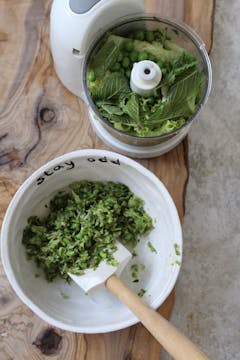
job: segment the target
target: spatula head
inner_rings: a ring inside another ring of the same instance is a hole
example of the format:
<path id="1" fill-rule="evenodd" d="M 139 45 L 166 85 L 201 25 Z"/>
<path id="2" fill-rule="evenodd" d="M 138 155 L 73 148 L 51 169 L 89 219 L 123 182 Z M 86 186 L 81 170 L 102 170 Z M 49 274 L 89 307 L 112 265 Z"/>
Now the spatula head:
<path id="1" fill-rule="evenodd" d="M 117 240 L 117 249 L 113 256 L 118 261 L 118 266 L 107 265 L 106 261 L 102 261 L 99 265 L 96 270 L 90 269 L 86 269 L 83 275 L 76 275 L 69 273 L 68 274 L 74 282 L 75 282 L 86 292 L 98 285 L 104 283 L 109 277 L 115 273 L 119 276 L 131 258 L 132 256 L 130 252 L 119 242 Z"/>

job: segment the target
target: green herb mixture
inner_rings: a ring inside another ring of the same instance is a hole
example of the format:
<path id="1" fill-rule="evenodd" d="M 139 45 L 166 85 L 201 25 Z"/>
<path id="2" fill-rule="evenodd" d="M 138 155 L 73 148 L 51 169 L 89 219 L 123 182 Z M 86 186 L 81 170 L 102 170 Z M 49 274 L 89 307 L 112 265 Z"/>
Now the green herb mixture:
<path id="1" fill-rule="evenodd" d="M 181 127 L 196 111 L 201 101 L 205 80 L 205 76 L 196 57 L 172 41 L 166 29 L 158 29 L 153 31 L 137 31 L 124 37 L 108 33 L 105 37 L 99 49 L 90 62 L 87 77 L 87 82 L 90 95 L 100 114 L 115 128 L 126 133 L 140 137 L 151 136 L 157 136 L 168 133 Z M 145 98 L 131 92 L 130 85 L 131 71 L 134 63 L 143 60 L 151 60 L 158 64 L 162 72 L 162 79 L 153 96 Z"/>
<path id="2" fill-rule="evenodd" d="M 116 250 L 116 239 L 118 239 L 131 250 L 137 245 L 139 235 L 146 235 L 153 227 L 151 217 L 144 211 L 144 202 L 133 194 L 125 184 L 109 182 L 105 183 L 86 181 L 81 181 L 69 185 L 69 191 L 57 194 L 50 202 L 48 215 L 42 219 L 34 215 L 28 219 L 28 225 L 24 228 L 22 241 L 29 259 L 34 259 L 37 265 L 43 269 L 47 280 L 51 281 L 58 276 L 69 281 L 68 272 L 75 274 L 83 274 L 85 269 L 90 268 L 96 269 L 100 262 L 104 259 L 110 264 L 117 267 L 117 261 L 113 258 Z"/>

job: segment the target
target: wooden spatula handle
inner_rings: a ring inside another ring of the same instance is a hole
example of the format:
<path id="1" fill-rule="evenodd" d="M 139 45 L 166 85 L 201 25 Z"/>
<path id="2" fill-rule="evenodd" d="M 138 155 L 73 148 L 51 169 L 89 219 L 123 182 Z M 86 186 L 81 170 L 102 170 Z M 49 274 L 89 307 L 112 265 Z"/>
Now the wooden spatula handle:
<path id="1" fill-rule="evenodd" d="M 126 304 L 148 330 L 165 349 L 176 360 L 211 360 L 202 352 L 186 337 L 180 332 L 169 322 L 146 304 L 130 289 L 116 276 L 112 275 L 105 283 L 106 287 L 119 298 L 122 302 Z"/>

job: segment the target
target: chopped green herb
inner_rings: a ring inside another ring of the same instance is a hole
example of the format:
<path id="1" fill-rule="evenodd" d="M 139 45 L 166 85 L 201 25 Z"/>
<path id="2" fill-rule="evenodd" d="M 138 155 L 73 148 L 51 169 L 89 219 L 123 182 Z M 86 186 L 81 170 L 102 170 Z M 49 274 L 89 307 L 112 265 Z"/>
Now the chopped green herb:
<path id="1" fill-rule="evenodd" d="M 144 271 L 145 269 L 145 265 L 143 264 L 133 264 L 130 269 L 131 271 L 132 280 L 134 283 L 139 282 L 139 270 Z"/>
<path id="2" fill-rule="evenodd" d="M 138 291 L 138 296 L 141 297 L 143 297 L 146 292 L 146 290 L 141 288 L 139 292 Z"/>
<path id="3" fill-rule="evenodd" d="M 157 251 L 150 241 L 148 242 L 148 246 L 151 251 L 151 252 L 156 253 L 157 253 Z"/>
<path id="4" fill-rule="evenodd" d="M 79 275 L 83 274 L 85 269 L 90 268 L 96 269 L 99 264 L 103 259 L 109 264 L 117 267 L 118 264 L 113 255 L 116 250 L 116 239 L 118 239 L 132 251 L 137 244 L 139 236 L 146 235 L 153 227 L 151 217 L 144 211 L 144 202 L 133 194 L 125 184 L 109 182 L 105 183 L 85 181 L 70 184 L 68 191 L 62 192 L 51 199 L 49 213 L 46 217 L 40 218 L 36 216 L 32 216 L 28 219 L 28 223 L 23 232 L 22 242 L 25 247 L 28 258 L 35 261 L 38 267 L 42 268 L 48 281 L 52 281 L 58 276 L 70 282 L 69 273 Z"/>
<path id="5" fill-rule="evenodd" d="M 179 265 L 180 267 L 181 263 L 181 262 L 177 260 L 176 261 L 171 263 L 171 266 L 175 265 Z"/>
<path id="6" fill-rule="evenodd" d="M 132 281 L 134 282 L 138 282 L 139 280 L 139 268 L 137 264 L 133 264 L 132 266 L 131 264 L 131 271 Z"/>
<path id="7" fill-rule="evenodd" d="M 178 257 L 179 254 L 180 256 L 179 245 L 175 243 L 174 246 L 175 252 Z"/>
<path id="8" fill-rule="evenodd" d="M 172 29 L 173 32 L 177 35 L 179 35 L 179 31 L 176 29 Z"/>
<path id="9" fill-rule="evenodd" d="M 138 255 L 135 250 L 132 252 L 132 257 L 137 257 Z"/>
<path id="10" fill-rule="evenodd" d="M 61 293 L 61 297 L 66 300 L 70 298 L 70 297 L 62 292 Z"/>

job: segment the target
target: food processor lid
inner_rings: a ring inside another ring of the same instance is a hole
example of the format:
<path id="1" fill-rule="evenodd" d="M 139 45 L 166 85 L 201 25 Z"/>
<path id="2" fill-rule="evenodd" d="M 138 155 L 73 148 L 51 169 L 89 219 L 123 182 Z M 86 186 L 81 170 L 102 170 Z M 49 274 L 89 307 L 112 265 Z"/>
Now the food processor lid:
<path id="1" fill-rule="evenodd" d="M 83 14 L 87 12 L 95 5 L 102 0 L 69 0 L 69 4 L 70 8 L 74 13 L 79 14 Z"/>

